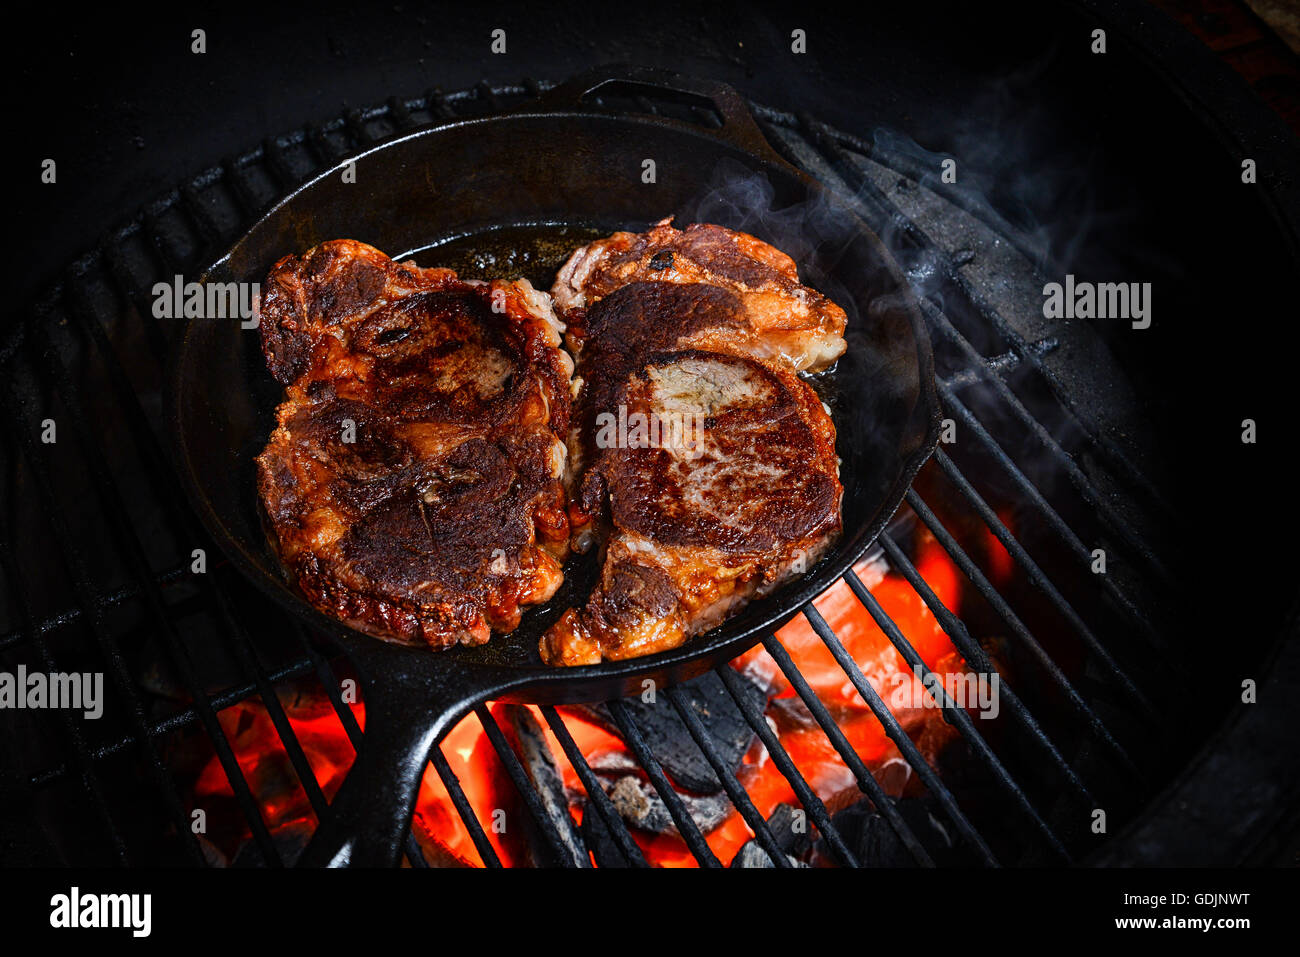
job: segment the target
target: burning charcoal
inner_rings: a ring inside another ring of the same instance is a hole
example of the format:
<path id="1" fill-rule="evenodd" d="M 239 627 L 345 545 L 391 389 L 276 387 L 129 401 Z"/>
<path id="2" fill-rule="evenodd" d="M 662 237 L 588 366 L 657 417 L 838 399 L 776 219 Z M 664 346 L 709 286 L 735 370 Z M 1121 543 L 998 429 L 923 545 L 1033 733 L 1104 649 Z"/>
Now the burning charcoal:
<path id="1" fill-rule="evenodd" d="M 569 804 L 562 778 L 541 726 L 528 707 L 506 704 L 497 709 L 505 736 L 518 757 L 536 794 L 545 817 L 563 849 L 563 860 L 557 860 L 557 851 L 547 839 L 537 832 L 538 825 L 526 810 L 523 815 L 533 862 L 541 866 L 590 866 L 587 850 L 569 812 Z"/>
<path id="2" fill-rule="evenodd" d="M 601 782 L 616 810 L 629 825 L 657 834 L 677 834 L 678 830 L 666 806 L 651 784 L 640 776 L 629 774 L 612 780 L 602 776 Z M 697 796 L 679 792 L 686 809 L 702 833 L 708 834 L 725 822 L 734 809 L 725 794 Z"/>
<path id="3" fill-rule="evenodd" d="M 800 859 L 812 847 L 806 829 L 797 830 L 794 808 L 783 803 L 776 806 L 767 821 L 770 831 L 778 846 L 793 866 L 802 868 L 809 866 Z M 729 866 L 737 869 L 760 868 L 775 868 L 774 863 L 768 853 L 756 839 L 752 839 L 743 845 L 732 860 Z"/>
<path id="4" fill-rule="evenodd" d="M 315 830 L 315 825 L 310 819 L 300 818 L 278 826 L 270 831 L 273 844 L 282 863 L 287 867 L 293 867 Z M 231 866 L 238 868 L 260 868 L 269 866 L 255 838 L 250 837 L 237 851 Z"/>
<path id="5" fill-rule="evenodd" d="M 810 730 L 818 727 L 815 717 L 800 697 L 774 698 L 769 705 L 768 714 L 776 723 L 779 731 Z"/>
<path id="6" fill-rule="evenodd" d="M 659 795 L 650 783 L 644 771 L 631 755 L 622 751 L 598 751 L 588 756 L 588 764 L 601 781 L 604 790 L 613 797 L 615 792 L 628 800 L 627 814 L 615 799 L 615 807 L 630 825 L 662 834 L 677 834 L 677 829 Z M 701 832 L 707 834 L 721 825 L 734 810 L 724 791 L 714 795 L 699 796 L 676 790 Z M 645 813 L 642 808 L 642 794 L 653 807 L 653 812 Z M 739 774 L 742 785 L 746 777 L 746 769 L 741 767 Z"/>
<path id="7" fill-rule="evenodd" d="M 875 808 L 869 800 L 864 799 L 832 815 L 832 823 L 863 867 L 897 868 L 918 866 L 916 860 L 901 841 L 891 825 Z M 906 797 L 901 799 L 891 799 L 904 821 L 936 864 L 963 864 L 947 829 L 930 811 L 922 799 Z M 835 856 L 820 838 L 816 848 L 818 854 L 833 861 Z"/>
<path id="8" fill-rule="evenodd" d="M 430 825 L 418 809 L 412 817 L 411 832 L 426 863 L 432 868 L 467 868 L 473 866 L 470 862 L 459 856 L 438 839 Z M 402 866 L 410 866 L 404 857 Z"/>
<path id="9" fill-rule="evenodd" d="M 638 698 L 626 698 L 624 703 L 651 750 L 672 780 L 682 788 L 700 794 L 718 794 L 722 787 L 703 753 L 693 740 L 673 705 L 660 694 L 652 705 Z M 734 773 L 753 742 L 755 735 L 717 675 L 711 672 L 679 686 L 689 707 L 694 711 L 710 734 L 726 766 Z M 605 705 L 577 707 L 573 710 L 615 734 L 620 733 Z M 764 691 L 743 675 L 738 685 L 761 712 L 767 703 Z"/>
<path id="10" fill-rule="evenodd" d="M 622 751 L 607 750 L 594 752 L 587 756 L 588 764 L 596 774 L 616 778 L 631 774 L 643 774 L 643 770 L 629 753 Z"/>
<path id="11" fill-rule="evenodd" d="M 314 674 L 312 674 L 277 686 L 277 694 L 281 704 L 288 716 L 296 721 L 307 721 L 334 716 L 336 712 L 331 699 Z M 336 676 L 340 679 L 349 675 L 336 662 L 332 667 Z"/>
<path id="12" fill-rule="evenodd" d="M 912 767 L 900 755 L 890 758 L 874 768 L 872 773 L 885 793 L 891 795 L 902 795 L 913 775 Z"/>
<path id="13" fill-rule="evenodd" d="M 753 652 L 734 660 L 730 666 L 748 682 L 753 684 L 769 698 L 788 687 L 788 683 L 775 664 L 765 653 L 760 655 L 761 647 L 756 647 Z"/>
<path id="14" fill-rule="evenodd" d="M 756 840 L 751 839 L 742 846 L 733 859 L 729 867 L 737 869 L 774 868 L 773 860 Z M 787 859 L 791 865 L 797 868 L 807 868 L 808 864 L 788 854 Z"/>

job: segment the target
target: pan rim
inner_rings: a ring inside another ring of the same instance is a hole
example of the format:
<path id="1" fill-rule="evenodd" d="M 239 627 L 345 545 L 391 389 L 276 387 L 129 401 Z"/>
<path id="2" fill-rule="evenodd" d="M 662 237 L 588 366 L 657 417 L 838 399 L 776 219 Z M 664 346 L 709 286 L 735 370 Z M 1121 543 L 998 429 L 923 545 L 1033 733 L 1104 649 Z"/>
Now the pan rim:
<path id="1" fill-rule="evenodd" d="M 166 411 L 174 463 L 188 496 L 207 532 L 244 577 L 289 614 L 326 637 L 361 666 L 383 655 L 427 674 L 473 670 L 497 697 L 543 702 L 595 700 L 608 695 L 596 686 L 624 685 L 653 673 L 672 675 L 698 664 L 697 672 L 741 654 L 791 619 L 843 577 L 876 540 L 903 503 L 908 487 L 937 446 L 941 420 L 932 346 L 915 294 L 882 240 L 847 201 L 807 174 L 777 157 L 758 154 L 712 130 L 666 117 L 649 117 L 585 108 L 571 109 L 526 109 L 494 116 L 462 118 L 387 137 L 345 158 L 300 184 L 271 206 L 198 276 L 201 283 L 226 264 L 268 222 L 322 181 L 368 156 L 455 129 L 510 122 L 583 119 L 625 126 L 631 123 L 659 132 L 667 127 L 683 134 L 701 137 L 795 180 L 812 196 L 825 197 L 849 219 L 854 233 L 866 241 L 895 284 L 915 340 L 919 388 L 911 416 L 925 415 L 924 436 L 910 454 L 900 455 L 901 467 L 869 519 L 838 541 L 828 555 L 800 577 L 773 593 L 774 607 L 736 630 L 745 612 L 673 649 L 645 656 L 582 666 L 552 667 L 538 661 L 519 664 L 467 661 L 455 656 L 458 648 L 444 651 L 395 643 L 364 633 L 314 608 L 279 577 L 272 575 L 226 527 L 194 472 L 181 413 L 183 360 L 200 319 L 186 319 L 170 357 Z"/>

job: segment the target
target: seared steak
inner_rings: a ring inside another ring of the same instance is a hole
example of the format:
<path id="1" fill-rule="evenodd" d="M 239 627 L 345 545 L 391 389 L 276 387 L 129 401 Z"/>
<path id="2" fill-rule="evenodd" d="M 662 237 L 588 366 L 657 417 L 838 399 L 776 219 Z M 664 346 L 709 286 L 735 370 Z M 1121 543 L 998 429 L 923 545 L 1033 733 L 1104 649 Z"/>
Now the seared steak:
<path id="1" fill-rule="evenodd" d="M 752 598 L 767 593 L 814 565 L 839 532 L 841 490 L 831 422 L 813 391 L 791 372 L 743 357 L 691 350 L 654 355 L 631 375 L 614 395 L 630 422 L 659 422 L 623 444 L 597 442 L 587 474 L 587 486 L 598 486 L 608 500 L 610 531 L 599 583 L 583 610 L 570 609 L 541 641 L 541 657 L 551 664 L 586 664 L 632 657 L 676 647 L 689 637 L 713 627 Z"/>
<path id="2" fill-rule="evenodd" d="M 662 222 L 645 234 L 620 233 L 576 251 L 558 276 L 553 292 L 568 325 L 568 345 L 578 357 L 578 398 L 569 443 L 570 520 L 575 548 L 584 552 L 602 533 L 606 540 L 600 582 L 583 610 L 569 610 L 541 641 L 542 659 L 555 664 L 581 664 L 637 656 L 674 647 L 809 568 L 840 533 L 840 497 L 834 428 L 828 412 L 797 370 L 821 368 L 844 352 L 845 312 L 799 282 L 793 261 L 757 239 L 716 226 L 694 225 L 680 232 Z"/>
<path id="3" fill-rule="evenodd" d="M 578 249 L 561 270 L 552 288 L 556 308 L 569 327 L 566 343 L 578 358 L 588 337 L 596 334 L 585 322 L 588 307 L 622 287 L 639 282 L 703 285 L 730 293 L 734 304 L 730 320 L 709 337 L 704 329 L 695 328 L 693 345 L 785 363 L 800 371 L 821 371 L 844 352 L 845 311 L 815 290 L 800 284 L 795 263 L 789 256 L 748 234 L 709 224 L 693 224 L 679 231 L 665 219 L 643 234 L 619 232 Z"/>
<path id="4" fill-rule="evenodd" d="M 461 282 L 453 272 L 397 263 L 363 243 L 340 239 L 279 261 L 268 278 L 260 319 L 268 368 L 286 388 L 270 443 L 258 458 L 259 489 L 272 539 L 293 578 L 316 607 L 374 635 L 442 647 L 485 642 L 492 631 L 510 632 L 520 621 L 521 607 L 546 601 L 558 587 L 569 536 L 562 480 L 569 415 L 571 362 L 558 347 L 560 330 L 547 297 L 524 282 Z"/>

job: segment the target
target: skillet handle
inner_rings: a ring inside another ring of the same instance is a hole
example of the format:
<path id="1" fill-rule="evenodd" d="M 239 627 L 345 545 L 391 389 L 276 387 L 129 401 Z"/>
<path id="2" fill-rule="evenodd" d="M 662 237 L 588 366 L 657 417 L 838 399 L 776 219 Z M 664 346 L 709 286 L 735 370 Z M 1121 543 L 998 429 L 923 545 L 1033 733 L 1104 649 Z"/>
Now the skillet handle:
<path id="1" fill-rule="evenodd" d="M 297 867 L 396 867 L 399 860 L 430 751 L 452 724 L 488 692 L 471 688 L 450 692 L 456 682 L 440 683 L 436 688 L 384 660 L 383 653 L 356 663 L 363 672 L 366 708 L 364 735 L 357 758 L 316 831 L 297 863 Z"/>
<path id="2" fill-rule="evenodd" d="M 709 101 L 723 120 L 722 128 L 708 131 L 719 138 L 767 161 L 789 166 L 788 162 L 775 151 L 759 127 L 745 99 L 732 87 L 719 81 L 682 75 L 668 70 L 630 65 L 611 65 L 596 68 L 578 75 L 542 93 L 532 108 L 547 111 L 571 111 L 582 107 L 585 97 L 610 84 L 627 84 L 694 95 Z"/>

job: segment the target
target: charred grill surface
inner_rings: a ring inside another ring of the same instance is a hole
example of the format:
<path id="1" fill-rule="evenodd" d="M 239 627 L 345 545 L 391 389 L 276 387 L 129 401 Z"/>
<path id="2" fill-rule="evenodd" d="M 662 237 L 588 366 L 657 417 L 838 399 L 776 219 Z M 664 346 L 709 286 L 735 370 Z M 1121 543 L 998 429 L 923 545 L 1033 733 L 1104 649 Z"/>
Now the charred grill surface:
<path id="1" fill-rule="evenodd" d="M 279 262 L 269 275 L 262 313 L 263 346 L 270 371 L 287 388 L 269 444 L 257 460 L 260 494 L 271 536 L 286 568 L 316 607 L 374 635 L 441 648 L 486 642 L 492 630 L 507 632 L 518 625 L 522 607 L 549 599 L 562 580 L 561 563 L 567 552 L 568 529 L 562 481 L 571 365 L 558 346 L 558 328 L 546 297 L 524 282 L 483 284 L 459 281 L 453 272 L 397 263 L 365 244 L 340 239 Z"/>

